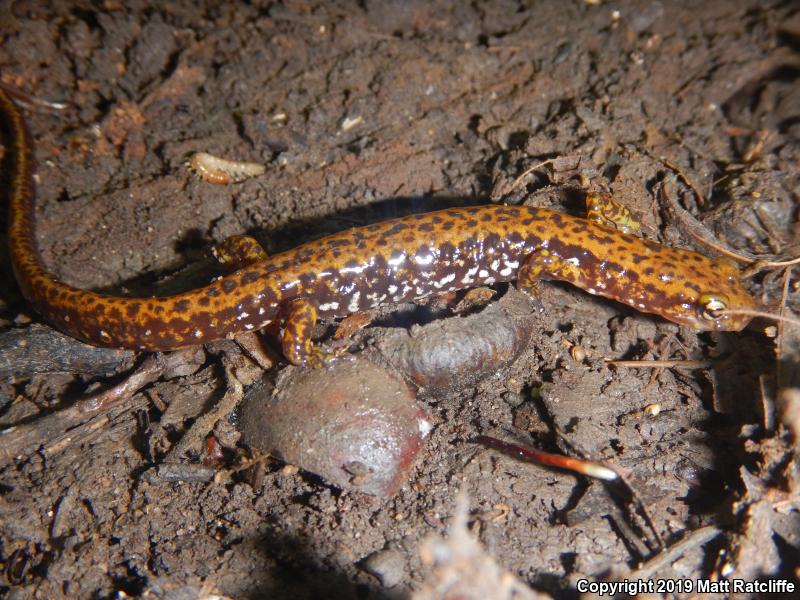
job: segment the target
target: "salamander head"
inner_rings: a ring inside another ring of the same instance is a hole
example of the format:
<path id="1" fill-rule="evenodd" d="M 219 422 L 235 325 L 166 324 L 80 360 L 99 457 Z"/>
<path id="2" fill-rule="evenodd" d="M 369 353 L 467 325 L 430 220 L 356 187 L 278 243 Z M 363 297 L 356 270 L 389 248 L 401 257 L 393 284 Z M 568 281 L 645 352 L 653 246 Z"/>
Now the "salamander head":
<path id="1" fill-rule="evenodd" d="M 670 314 L 665 315 L 669 320 L 703 331 L 741 331 L 750 321 L 753 315 L 736 313 L 738 310 L 751 311 L 756 310 L 758 306 L 755 300 L 742 285 L 738 268 L 729 260 L 721 258 L 710 261 L 713 268 L 699 285 L 701 293 L 686 294 Z"/>

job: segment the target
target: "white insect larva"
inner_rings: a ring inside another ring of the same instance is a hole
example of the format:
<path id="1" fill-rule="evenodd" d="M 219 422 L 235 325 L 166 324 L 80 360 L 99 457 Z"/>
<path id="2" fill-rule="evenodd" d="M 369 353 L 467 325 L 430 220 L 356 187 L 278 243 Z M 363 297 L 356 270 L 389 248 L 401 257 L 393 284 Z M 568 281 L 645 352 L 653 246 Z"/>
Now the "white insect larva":
<path id="1" fill-rule="evenodd" d="M 256 177 L 264 174 L 266 169 L 264 165 L 252 162 L 229 160 L 211 155 L 205 152 L 196 152 L 190 158 L 188 166 L 207 182 L 222 185 L 241 182 L 249 178 Z"/>

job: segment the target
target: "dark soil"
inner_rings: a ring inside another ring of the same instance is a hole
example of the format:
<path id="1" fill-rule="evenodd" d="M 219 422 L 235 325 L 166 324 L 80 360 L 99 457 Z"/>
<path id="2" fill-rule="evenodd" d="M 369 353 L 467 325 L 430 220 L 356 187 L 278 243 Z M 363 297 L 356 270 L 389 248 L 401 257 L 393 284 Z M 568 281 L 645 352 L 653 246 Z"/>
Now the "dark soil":
<path id="1" fill-rule="evenodd" d="M 645 237 L 714 254 L 689 233 L 700 231 L 742 256 L 791 257 L 800 249 L 797 209 L 800 198 L 800 9 L 792 1 L 485 2 L 348 2 L 158 3 L 108 2 L 4 2 L 0 9 L 0 79 L 37 98 L 69 101 L 67 110 L 26 112 L 37 146 L 40 245 L 45 261 L 60 278 L 84 288 L 151 294 L 210 280 L 216 268 L 207 255 L 212 244 L 234 234 L 251 233 L 272 253 L 350 226 L 432 208 L 502 200 L 579 213 L 582 187 L 607 188 L 641 220 Z M 0 593 L 16 598 L 202 597 L 213 591 L 232 598 L 403 598 L 421 586 L 426 574 L 419 547 L 429 534 L 446 534 L 459 490 L 468 493 L 471 529 L 496 562 L 536 590 L 571 598 L 580 578 L 794 577 L 800 551 L 797 469 L 791 443 L 800 419 L 791 420 L 789 381 L 797 381 L 796 346 L 761 320 L 740 334 L 699 334 L 565 285 L 544 283 L 529 344 L 511 364 L 445 391 L 418 394 L 435 426 L 399 494 L 388 499 L 340 489 L 311 474 L 273 460 L 254 460 L 225 422 L 215 427 L 221 449 L 192 448 L 183 461 L 200 474 L 167 477 L 153 469 L 227 388 L 223 360 L 238 360 L 235 374 L 247 386 L 263 372 L 230 344 L 212 345 L 194 367 L 173 373 L 108 413 L 54 442 L 25 449 L 0 464 Z M 99 357 L 97 369 L 23 370 L 24 333 L 38 318 L 21 297 L 4 256 L 0 315 L 16 341 L 2 350 L 13 370 L 0 384 L 1 424 L 30 424 L 124 378 L 132 358 L 120 356 L 116 374 Z M 668 547 L 709 524 L 720 531 L 653 569 L 637 567 L 660 553 L 647 526 L 596 481 L 522 462 L 471 442 L 482 434 L 607 461 L 623 470 Z M 267 175 L 227 187 L 205 183 L 184 165 L 194 151 L 267 164 Z M 799 304 L 797 278 L 772 267 L 749 278 L 752 292 L 771 306 Z M 632 368 L 608 366 L 607 359 L 707 361 L 693 367 Z M 509 194 L 512 182 L 530 166 L 564 156 L 581 156 L 578 169 L 538 168 Z M 366 347 L 382 330 L 369 327 L 358 334 Z M 263 375 L 270 382 L 285 368 L 281 362 Z M 669 197 L 689 212 L 671 210 Z"/>

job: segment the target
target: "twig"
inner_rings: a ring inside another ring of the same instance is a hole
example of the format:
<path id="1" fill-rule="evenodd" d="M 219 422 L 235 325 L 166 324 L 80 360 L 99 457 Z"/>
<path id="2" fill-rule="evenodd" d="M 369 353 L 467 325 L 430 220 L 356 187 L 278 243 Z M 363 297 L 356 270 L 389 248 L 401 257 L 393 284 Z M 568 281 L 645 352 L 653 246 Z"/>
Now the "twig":
<path id="1" fill-rule="evenodd" d="M 169 452 L 164 459 L 163 463 L 176 463 L 180 462 L 182 455 L 193 446 L 201 444 L 204 439 L 213 429 L 216 423 L 231 413 L 241 400 L 243 396 L 243 387 L 240 381 L 234 376 L 230 367 L 225 363 L 226 392 L 218 404 L 209 412 L 197 418 L 193 424 L 180 440 Z"/>
<path id="2" fill-rule="evenodd" d="M 720 528 L 710 525 L 693 531 L 683 539 L 642 564 L 627 576 L 630 579 L 647 579 L 660 570 L 681 557 L 687 552 L 695 547 L 703 545 L 718 536 L 721 532 Z"/>
<path id="3" fill-rule="evenodd" d="M 63 439 L 63 444 L 49 446 L 49 453 L 54 453 L 70 445 L 73 436 L 62 437 L 69 431 L 107 413 L 110 409 L 123 403 L 141 388 L 158 379 L 171 363 L 180 357 L 180 353 L 173 353 L 168 360 L 162 353 L 148 356 L 139 368 L 122 382 L 96 395 L 78 402 L 63 410 L 42 417 L 30 423 L 10 427 L 0 432 L 0 463 L 15 458 L 23 458 L 51 440 Z M 99 427 L 95 421 L 94 427 Z"/>

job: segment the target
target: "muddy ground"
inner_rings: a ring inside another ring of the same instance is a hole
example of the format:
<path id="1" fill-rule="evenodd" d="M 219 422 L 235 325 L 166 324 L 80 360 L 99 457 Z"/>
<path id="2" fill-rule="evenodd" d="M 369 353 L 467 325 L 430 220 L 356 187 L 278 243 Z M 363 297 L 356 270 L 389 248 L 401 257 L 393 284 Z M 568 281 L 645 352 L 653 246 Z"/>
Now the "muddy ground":
<path id="1" fill-rule="evenodd" d="M 252 233 L 273 253 L 348 227 L 430 208 L 497 201 L 532 204 L 580 214 L 580 190 L 590 185 L 609 190 L 639 217 L 645 237 L 716 254 L 697 239 L 708 239 L 742 256 L 779 260 L 798 255 L 797 215 L 800 114 L 800 10 L 788 1 L 487 2 L 177 3 L 110 2 L 4 2 L 1 8 L 0 80 L 40 99 L 68 101 L 67 109 L 28 111 L 38 161 L 39 237 L 43 258 L 58 276 L 78 287 L 145 294 L 208 281 L 217 269 L 208 257 L 211 245 L 233 234 Z M 0 475 L 0 592 L 14 598 L 201 597 L 212 592 L 235 598 L 404 598 L 421 587 L 430 569 L 419 547 L 427 536 L 447 534 L 460 490 L 468 494 L 469 528 L 492 558 L 533 590 L 573 598 L 580 579 L 788 578 L 796 583 L 800 551 L 797 468 L 791 444 L 797 429 L 796 337 L 762 319 L 738 334 L 700 334 L 561 284 L 544 284 L 528 342 L 513 361 L 444 392 L 415 391 L 434 426 L 398 494 L 386 499 L 332 486 L 313 474 L 252 453 L 225 424 L 216 427 L 224 451 L 210 459 L 204 438 L 182 454 L 183 476 L 159 471 L 191 426 L 224 395 L 226 359 L 247 388 L 263 371 L 231 345 L 215 345 L 115 407 L 9 451 L 8 441 Z M 4 254 L 1 301 L 5 336 L 1 423 L 36 428 L 45 418 L 123 379 L 144 357 L 105 353 L 77 371 L 40 361 L 26 371 L 32 346 L 56 343 L 33 325 L 40 320 L 19 295 Z M 471 442 L 480 433 L 572 454 L 578 450 L 623 469 L 669 551 L 658 550 L 652 531 L 596 481 L 525 463 Z M 267 174 L 230 187 L 208 184 L 186 169 L 186 159 L 196 150 L 267 164 Z M 746 280 L 754 295 L 770 306 L 798 304 L 797 279 L 788 269 L 769 265 Z M 578 156 L 577 169 L 538 168 L 514 186 L 524 170 L 550 159 Z M 657 367 L 612 366 L 610 359 L 674 361 Z M 391 327 L 362 329 L 358 353 Z M 289 369 L 281 362 L 263 373 L 267 385 Z M 436 319 L 461 319 L 445 309 Z"/>

